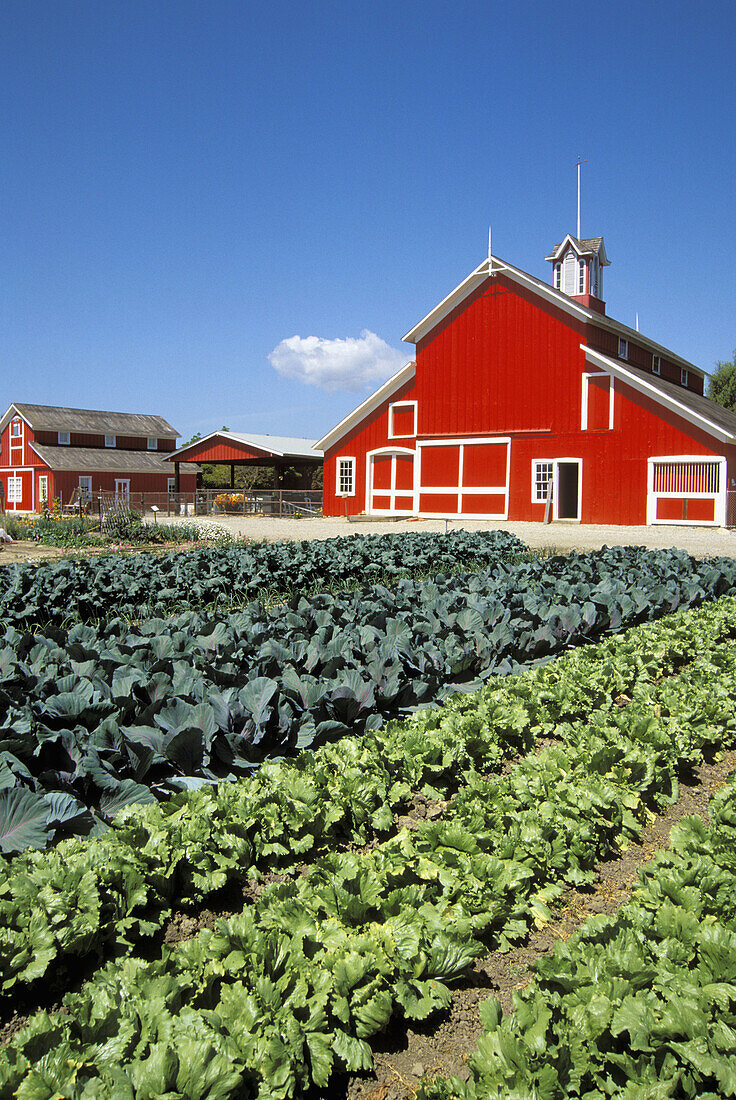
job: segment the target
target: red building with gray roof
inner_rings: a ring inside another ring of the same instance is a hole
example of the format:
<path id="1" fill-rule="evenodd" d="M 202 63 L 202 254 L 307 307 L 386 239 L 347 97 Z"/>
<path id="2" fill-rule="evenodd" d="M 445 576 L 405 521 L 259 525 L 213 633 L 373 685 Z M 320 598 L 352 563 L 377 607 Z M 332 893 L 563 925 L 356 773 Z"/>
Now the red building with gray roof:
<path id="1" fill-rule="evenodd" d="M 7 511 L 41 511 L 44 502 L 58 498 L 67 503 L 74 497 L 91 497 L 101 492 L 111 492 L 124 499 L 133 494 L 174 492 L 174 472 L 164 459 L 176 449 L 177 431 L 163 418 L 156 415 L 123 413 L 29 404 L 13 403 L 0 420 L 0 481 Z M 195 492 L 196 470 L 182 475 L 180 491 Z"/>
<path id="2" fill-rule="evenodd" d="M 606 315 L 602 274 L 609 263 L 602 238 L 578 239 L 568 234 L 546 258 L 552 265 L 552 286 L 498 258 L 490 255 L 403 337 L 416 346 L 416 357 L 315 444 L 325 453 L 324 510 L 327 515 L 352 514 L 505 520 L 544 520 L 631 525 L 665 523 L 725 525 L 728 489 L 736 486 L 736 414 L 704 397 L 704 371 L 657 342 Z"/>

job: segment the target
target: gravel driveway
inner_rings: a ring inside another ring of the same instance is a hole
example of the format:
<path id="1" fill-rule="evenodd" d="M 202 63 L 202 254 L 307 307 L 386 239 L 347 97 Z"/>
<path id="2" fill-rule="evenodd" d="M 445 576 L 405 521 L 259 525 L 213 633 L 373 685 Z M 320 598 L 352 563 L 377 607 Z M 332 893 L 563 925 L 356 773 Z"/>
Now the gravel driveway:
<path id="1" fill-rule="evenodd" d="M 257 516 L 219 516 L 210 518 L 191 517 L 174 521 L 220 527 L 232 533 L 254 539 L 271 541 L 323 539 L 361 534 L 375 534 L 419 531 L 472 530 L 508 530 L 532 548 L 553 548 L 562 552 L 598 549 L 604 545 L 642 545 L 653 548 L 681 547 L 695 556 L 723 556 L 736 557 L 736 531 L 705 527 L 665 526 L 603 526 L 557 523 L 546 525 L 540 523 L 467 520 L 411 520 L 364 522 L 350 522 L 343 518 L 269 518 Z"/>

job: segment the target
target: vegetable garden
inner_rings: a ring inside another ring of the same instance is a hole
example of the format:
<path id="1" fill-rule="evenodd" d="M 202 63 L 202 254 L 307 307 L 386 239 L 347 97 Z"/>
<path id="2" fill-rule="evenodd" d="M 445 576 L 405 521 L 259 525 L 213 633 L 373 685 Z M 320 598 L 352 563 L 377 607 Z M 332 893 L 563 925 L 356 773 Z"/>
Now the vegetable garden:
<path id="1" fill-rule="evenodd" d="M 651 816 L 678 798 L 678 783 L 705 758 L 735 743 L 736 562 L 631 548 L 539 561 L 508 537 L 457 534 L 213 551 L 136 563 L 111 559 L 55 572 L 66 603 L 47 599 L 57 590 L 45 567 L 3 578 L 7 626 L 0 655 L 0 688 L 4 701 L 0 769 L 0 980 L 8 1016 L 18 999 L 30 1009 L 27 1023 L 0 1051 L 0 1097 L 288 1097 L 332 1087 L 336 1074 L 364 1072 L 372 1064 L 369 1041 L 397 1017 L 421 1021 L 448 1007 L 453 982 L 483 953 L 508 949 L 551 916 L 566 888 L 591 884 L 597 862 L 638 837 Z M 467 1082 L 439 1081 L 422 1086 L 425 1097 L 608 1095 L 606 1081 L 631 1089 L 661 1084 L 661 1095 L 734 1095 L 736 987 L 713 968 L 735 966 L 734 851 L 736 787 L 725 789 L 710 826 L 683 824 L 671 855 L 661 857 L 628 909 L 587 929 L 545 964 L 513 1015 L 504 1019 L 492 999 L 483 1008 L 484 1033 Z M 227 918 L 172 947 L 162 941 L 176 914 L 197 912 L 217 897 L 240 898 Z M 399 826 L 403 812 L 419 796 L 431 800 L 436 812 L 413 828 Z M 694 1012 L 687 1036 L 673 1006 L 684 987 Z M 655 983 L 652 959 L 669 958 L 668 982 Z M 62 1011 L 48 1011 L 47 989 L 65 992 Z"/>

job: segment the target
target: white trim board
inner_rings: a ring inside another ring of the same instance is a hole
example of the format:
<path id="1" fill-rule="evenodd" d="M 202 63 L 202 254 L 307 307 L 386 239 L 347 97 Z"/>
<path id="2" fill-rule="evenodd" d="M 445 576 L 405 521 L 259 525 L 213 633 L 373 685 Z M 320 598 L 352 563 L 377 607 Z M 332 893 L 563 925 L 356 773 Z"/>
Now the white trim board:
<path id="1" fill-rule="evenodd" d="M 324 451 L 340 440 L 344 435 L 395 393 L 402 386 L 414 378 L 416 370 L 416 363 L 412 361 L 403 367 L 334 427 L 320 439 L 314 443 L 314 449 Z"/>
<path id="2" fill-rule="evenodd" d="M 620 362 L 590 348 L 584 344 L 579 345 L 587 360 L 602 368 L 607 372 L 629 385 L 634 389 L 670 410 L 690 423 L 723 442 L 736 442 L 736 433 L 729 432 L 702 415 L 689 408 L 669 395 L 664 393 L 644 377 L 622 366 Z"/>

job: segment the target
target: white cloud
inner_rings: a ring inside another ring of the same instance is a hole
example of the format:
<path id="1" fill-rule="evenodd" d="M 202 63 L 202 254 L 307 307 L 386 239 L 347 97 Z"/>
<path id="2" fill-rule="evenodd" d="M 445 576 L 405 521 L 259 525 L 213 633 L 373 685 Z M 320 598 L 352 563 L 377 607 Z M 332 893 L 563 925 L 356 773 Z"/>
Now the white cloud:
<path id="1" fill-rule="evenodd" d="M 357 391 L 386 380 L 408 362 L 411 357 L 405 351 L 394 349 L 374 333 L 364 329 L 359 338 L 325 339 L 314 336 L 303 337 L 295 336 L 282 340 L 268 356 L 271 366 L 282 376 L 332 392 L 340 390 Z"/>

